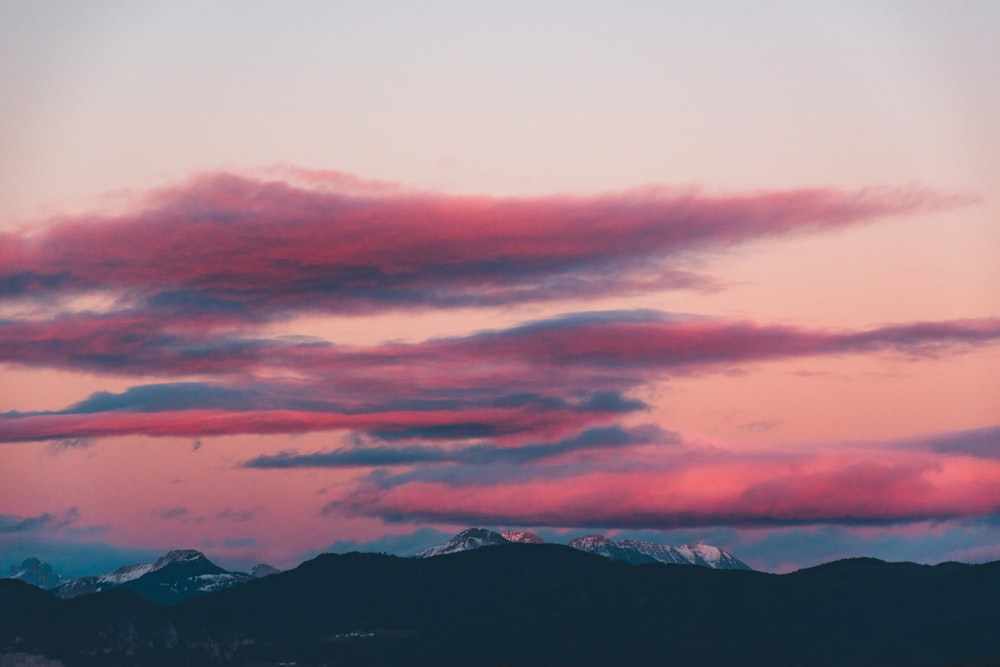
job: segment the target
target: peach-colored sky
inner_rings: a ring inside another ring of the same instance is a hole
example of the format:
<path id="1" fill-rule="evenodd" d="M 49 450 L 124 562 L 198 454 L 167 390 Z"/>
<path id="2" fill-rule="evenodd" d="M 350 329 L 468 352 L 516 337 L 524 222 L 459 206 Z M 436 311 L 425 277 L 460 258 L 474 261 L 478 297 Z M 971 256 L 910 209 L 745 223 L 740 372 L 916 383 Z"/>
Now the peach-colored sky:
<path id="1" fill-rule="evenodd" d="M 585 530 L 624 532 L 670 543 L 707 539 L 762 569 L 786 569 L 851 554 L 926 561 L 997 558 L 1000 504 L 1000 195 L 999 8 L 987 3 L 941 6 L 906 3 L 673 3 L 653 5 L 507 3 L 503 5 L 350 3 L 273 6 L 40 2 L 0 7 L 0 403 L 0 569 L 35 554 L 69 573 L 114 566 L 174 547 L 193 547 L 234 568 L 266 560 L 285 568 L 320 550 L 353 546 L 413 548 L 467 524 L 532 528 L 552 538 Z"/>

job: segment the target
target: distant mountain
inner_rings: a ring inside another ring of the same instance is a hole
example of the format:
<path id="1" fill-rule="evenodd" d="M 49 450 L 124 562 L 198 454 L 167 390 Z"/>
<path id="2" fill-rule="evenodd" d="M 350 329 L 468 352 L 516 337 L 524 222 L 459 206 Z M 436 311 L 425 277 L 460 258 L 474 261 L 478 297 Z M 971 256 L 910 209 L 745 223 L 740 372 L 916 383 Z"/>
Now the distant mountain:
<path id="1" fill-rule="evenodd" d="M 155 563 L 151 571 L 133 580 L 124 583 L 120 586 L 138 593 L 151 602 L 172 605 L 211 592 L 220 590 L 251 579 L 249 574 L 227 571 L 208 560 L 201 552 L 193 550 L 178 550 L 170 552 Z"/>
<path id="2" fill-rule="evenodd" d="M 467 551 L 484 547 L 511 543 L 542 544 L 546 542 L 539 536 L 530 532 L 524 532 L 508 531 L 500 533 L 482 528 L 470 528 L 460 532 L 444 544 L 426 549 L 417 553 L 415 557 L 424 558 Z"/>
<path id="3" fill-rule="evenodd" d="M 282 571 L 268 564 L 261 563 L 253 566 L 248 574 L 252 578 L 260 578 L 278 573 Z"/>
<path id="4" fill-rule="evenodd" d="M 124 588 L 138 593 L 151 602 L 171 605 L 257 577 L 278 572 L 275 568 L 263 564 L 254 567 L 255 574 L 227 571 L 208 560 L 201 552 L 194 550 L 173 550 L 152 564 L 138 564 L 121 567 L 107 574 L 77 578 L 51 588 L 58 597 L 67 599 L 102 591 Z"/>
<path id="5" fill-rule="evenodd" d="M 545 543 L 544 539 L 534 533 L 530 532 L 505 531 L 500 533 L 507 541 L 514 543 L 518 543 L 541 544 Z"/>
<path id="6" fill-rule="evenodd" d="M 56 574 L 48 563 L 43 563 L 37 558 L 28 558 L 23 561 L 20 566 L 12 566 L 9 578 L 20 580 L 37 587 L 45 589 L 53 588 L 62 584 L 65 580 L 60 575 Z"/>
<path id="7" fill-rule="evenodd" d="M 578 550 L 612 559 L 626 562 L 634 565 L 638 564 L 658 562 L 650 555 L 621 547 L 613 541 L 601 535 L 587 535 L 570 541 L 569 546 Z"/>
<path id="8" fill-rule="evenodd" d="M 504 536 L 496 532 L 482 528 L 470 528 L 460 532 L 443 545 L 428 548 L 417 553 L 416 558 L 428 558 L 441 555 L 463 552 L 487 546 L 511 543 Z"/>
<path id="9" fill-rule="evenodd" d="M 325 554 L 289 571 L 250 581 L 170 607 L 152 604 L 128 590 L 118 589 L 64 601 L 20 581 L 0 580 L 0 657 L 13 653 L 59 660 L 69 667 L 142 667 L 292 664 L 315 665 L 471 667 L 565 665 L 604 667 L 609 664 L 786 665 L 882 667 L 930 667 L 995 664 L 1000 652 L 1000 562 L 979 565 L 943 564 L 934 567 L 855 558 L 783 575 L 702 567 L 636 567 L 560 545 L 504 543 L 438 558 L 402 558 L 371 553 Z"/>
<path id="10" fill-rule="evenodd" d="M 575 549 L 635 565 L 656 562 L 672 564 L 697 565 L 714 569 L 751 570 L 749 566 L 727 552 L 717 547 L 701 543 L 691 546 L 672 547 L 651 542 L 626 539 L 615 542 L 602 535 L 589 535 L 571 540 L 569 546 Z M 426 549 L 416 554 L 419 559 L 467 551 L 484 547 L 510 543 L 544 544 L 544 540 L 534 533 L 510 531 L 499 533 L 483 528 L 470 528 L 460 532 L 444 544 Z"/>
<path id="11" fill-rule="evenodd" d="M 55 587 L 44 587 L 54 592 L 60 598 L 67 599 L 104 590 L 110 589 L 139 578 L 153 570 L 154 563 L 122 566 L 110 573 L 99 575 L 93 575 L 81 577 L 67 581 Z"/>
<path id="12" fill-rule="evenodd" d="M 714 569 L 751 570 L 749 566 L 722 549 L 701 543 L 691 546 L 672 547 L 651 542 L 626 539 L 615 542 L 601 535 L 590 535 L 572 540 L 569 544 L 573 548 L 602 556 L 635 564 L 650 562 L 697 565 Z"/>

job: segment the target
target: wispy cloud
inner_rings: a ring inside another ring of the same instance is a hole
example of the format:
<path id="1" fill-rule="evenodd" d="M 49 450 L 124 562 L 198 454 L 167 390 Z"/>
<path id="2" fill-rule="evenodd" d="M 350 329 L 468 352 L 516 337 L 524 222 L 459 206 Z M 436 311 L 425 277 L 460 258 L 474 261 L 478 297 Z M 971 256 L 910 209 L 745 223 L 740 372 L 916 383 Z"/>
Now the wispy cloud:
<path id="1" fill-rule="evenodd" d="M 881 219 L 961 206 L 969 201 L 916 188 L 855 190 L 816 189 L 726 194 L 653 187 L 595 196 L 496 198 L 413 192 L 340 174 L 287 170 L 279 178 L 215 173 L 141 196 L 128 211 L 54 220 L 30 233 L 0 233 L 0 363 L 136 379 L 127 390 L 95 392 L 61 409 L 0 413 L 0 442 L 49 441 L 52 452 L 87 446 L 96 439 L 129 436 L 189 437 L 194 453 L 213 435 L 331 433 L 339 444 L 320 451 L 252 452 L 230 474 L 292 476 L 288 469 L 355 469 L 327 496 L 322 515 L 404 522 L 668 530 L 707 527 L 877 526 L 996 517 L 1000 512 L 996 427 L 873 444 L 842 443 L 777 451 L 736 444 L 701 445 L 698 438 L 659 426 L 636 426 L 661 417 L 649 396 L 665 380 L 714 373 L 752 375 L 760 363 L 849 355 L 890 356 L 901 364 L 965 353 L 1000 344 L 1000 318 L 905 322 L 866 328 L 834 329 L 634 310 L 566 313 L 495 330 L 414 342 L 359 345 L 274 334 L 285 319 L 316 314 L 347 318 L 360 315 L 545 303 L 545 313 L 596 297 L 637 295 L 655 290 L 722 290 L 721 280 L 703 272 L 704 260 L 741 244 L 844 229 Z M 144 510 L 148 516 L 189 526 L 208 521 L 248 526 L 259 517 L 259 509 L 199 510 L 197 504 Z M 11 534 L 55 529 L 73 518 L 42 514 L 0 518 L 0 532 Z M 751 437 L 781 426 L 778 416 L 744 422 L 740 428 Z M 239 534 L 224 547 L 252 547 Z"/>
<path id="2" fill-rule="evenodd" d="M 160 519 L 169 520 L 184 520 L 188 519 L 191 513 L 189 508 L 182 506 L 173 507 L 157 510 L 153 512 L 153 516 Z"/>
<path id="3" fill-rule="evenodd" d="M 901 446 L 912 446 L 916 448 L 925 449 L 944 454 L 963 455 L 1000 461 L 1000 425 L 994 425 L 975 429 L 971 429 L 955 432 L 930 435 L 920 438 L 915 438 L 901 441 Z"/>
<path id="4" fill-rule="evenodd" d="M 283 452 L 276 455 L 263 455 L 247 461 L 244 466 L 250 468 L 297 468 L 378 467 L 438 463 L 458 463 L 474 465 L 487 465 L 497 463 L 527 463 L 587 450 L 606 449 L 656 441 L 661 444 L 679 442 L 678 436 L 651 425 L 643 427 L 628 429 L 616 426 L 591 428 L 573 437 L 553 442 L 524 444 L 519 446 L 501 447 L 491 442 L 451 448 L 417 445 L 392 447 L 382 446 L 370 446 L 346 448 L 331 451 L 302 454 L 295 452 Z"/>
<path id="5" fill-rule="evenodd" d="M 495 470 L 468 465 L 423 468 L 399 474 L 377 472 L 348 496 L 328 503 L 325 512 L 376 517 L 387 521 L 568 527 L 588 525 L 636 529 L 671 529 L 715 526 L 768 527 L 825 524 L 871 526 L 991 516 L 1000 510 L 1000 464 L 935 453 L 918 454 L 893 442 L 877 448 L 859 448 L 849 445 L 811 447 L 789 453 L 755 449 L 708 450 L 691 445 L 670 448 L 642 446 L 623 455 L 623 461 L 605 458 L 531 467 L 531 472 Z"/>
<path id="6" fill-rule="evenodd" d="M 242 523 L 245 522 L 250 521 L 259 514 L 259 509 L 256 508 L 248 510 L 239 510 L 228 508 L 216 514 L 216 518 Z"/>
<path id="7" fill-rule="evenodd" d="M 847 191 L 812 189 L 727 195 L 654 187 L 587 197 L 498 198 L 409 193 L 391 188 L 362 186 L 359 180 L 345 175 L 305 184 L 300 179 L 268 180 L 222 173 L 201 176 L 179 186 L 151 193 L 133 211 L 115 216 L 94 215 L 53 221 L 45 230 L 26 236 L 11 232 L 0 236 L 0 299 L 51 299 L 93 292 L 106 293 L 158 316 L 205 317 L 236 321 L 274 318 L 293 310 L 357 313 L 377 310 L 491 305 L 643 292 L 653 288 L 710 288 L 713 280 L 690 272 L 683 258 L 693 253 L 711 252 L 757 239 L 838 229 L 883 217 L 957 206 L 968 201 L 914 188 Z"/>
<path id="8" fill-rule="evenodd" d="M 51 442 L 49 448 L 50 452 L 57 454 L 69 450 L 85 449 L 93 446 L 95 440 L 88 438 L 71 438 L 69 439 L 64 439 Z"/>
<path id="9" fill-rule="evenodd" d="M 561 316 L 499 331 L 411 344 L 387 344 L 364 347 L 261 339 L 249 346 L 261 351 L 262 357 L 226 358 L 193 346 L 181 351 L 152 348 L 143 352 L 163 374 L 187 372 L 205 358 L 214 369 L 225 365 L 229 372 L 216 381 L 144 384 L 119 393 L 100 392 L 61 411 L 0 414 L 0 441 L 78 439 L 136 434 L 198 437 L 242 433 L 300 433 L 329 430 L 365 431 L 384 439 L 472 440 L 550 438 L 613 422 L 622 415 L 643 410 L 647 406 L 626 393 L 669 376 L 714 372 L 739 364 L 826 355 L 892 353 L 909 360 L 957 353 L 1000 342 L 1000 319 L 908 323 L 863 330 L 831 331 L 737 321 L 679 318 L 652 311 L 617 311 Z M 263 368 L 282 368 L 291 379 L 258 376 Z M 58 353 L 72 357 L 66 346 L 58 345 Z M 210 351 L 227 345 L 212 341 Z"/>
<path id="10" fill-rule="evenodd" d="M 79 518 L 79 512 L 75 506 L 66 510 L 56 513 L 47 512 L 32 516 L 21 516 L 0 514 L 0 533 L 28 533 L 46 530 L 53 530 L 73 525 Z"/>

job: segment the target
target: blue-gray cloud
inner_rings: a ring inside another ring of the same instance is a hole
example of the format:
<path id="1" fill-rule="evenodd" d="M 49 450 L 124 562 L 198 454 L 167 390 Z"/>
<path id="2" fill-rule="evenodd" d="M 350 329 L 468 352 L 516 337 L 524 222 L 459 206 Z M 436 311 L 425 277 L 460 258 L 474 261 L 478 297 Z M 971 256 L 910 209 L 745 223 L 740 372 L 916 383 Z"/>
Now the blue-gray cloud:
<path id="1" fill-rule="evenodd" d="M 378 467 L 435 463 L 455 463 L 469 465 L 487 465 L 500 463 L 517 464 L 551 458 L 583 450 L 604 449 L 653 442 L 664 444 L 680 443 L 679 435 L 650 425 L 629 429 L 615 426 L 590 428 L 573 437 L 553 442 L 501 447 L 493 443 L 476 444 L 453 448 L 419 445 L 354 447 L 325 452 L 302 454 L 291 452 L 259 456 L 244 463 L 245 468 Z"/>
<path id="2" fill-rule="evenodd" d="M 965 455 L 987 459 L 1000 460 L 1000 424 L 985 427 L 941 434 L 909 441 L 915 446 L 922 449 L 926 449 L 939 453 Z"/>
<path id="3" fill-rule="evenodd" d="M 257 546 L 258 542 L 255 538 L 249 537 L 244 538 L 232 538 L 223 540 L 222 545 L 225 548 L 239 548 Z"/>
<path id="4" fill-rule="evenodd" d="M 32 516 L 23 516 L 0 514 L 0 533 L 22 533 L 63 528 L 74 524 L 79 518 L 79 511 L 75 506 L 55 514 L 47 512 Z"/>
<path id="5" fill-rule="evenodd" d="M 152 515 L 157 518 L 167 520 L 182 520 L 187 519 L 190 515 L 190 509 L 182 506 L 177 506 L 175 507 L 162 509 L 154 511 Z"/>
<path id="6" fill-rule="evenodd" d="M 251 520 L 259 514 L 259 509 L 257 508 L 246 510 L 236 510 L 231 508 L 227 508 L 215 515 L 217 518 L 225 520 L 243 523 Z"/>

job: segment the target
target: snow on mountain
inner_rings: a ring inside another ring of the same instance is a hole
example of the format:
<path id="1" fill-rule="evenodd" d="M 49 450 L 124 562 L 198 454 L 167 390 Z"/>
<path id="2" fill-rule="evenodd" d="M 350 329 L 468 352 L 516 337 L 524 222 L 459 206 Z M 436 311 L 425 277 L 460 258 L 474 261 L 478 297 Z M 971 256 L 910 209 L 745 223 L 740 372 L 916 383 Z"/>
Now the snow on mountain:
<path id="1" fill-rule="evenodd" d="M 504 536 L 496 532 L 482 528 L 471 528 L 460 532 L 443 545 L 428 548 L 417 553 L 415 557 L 424 558 L 466 551 L 487 546 L 511 543 Z"/>
<path id="2" fill-rule="evenodd" d="M 614 542 L 602 535 L 593 534 L 573 539 L 569 542 L 569 546 L 579 550 L 605 555 L 610 551 L 610 547 L 614 546 Z"/>
<path id="3" fill-rule="evenodd" d="M 169 588 L 174 592 L 182 594 L 188 591 L 196 590 L 202 592 L 210 592 L 226 588 L 249 579 L 248 575 L 226 572 L 221 573 L 215 573 L 195 575 L 173 585 Z"/>
<path id="4" fill-rule="evenodd" d="M 67 599 L 116 587 L 139 578 L 154 570 L 154 564 L 136 564 L 119 567 L 112 572 L 100 575 L 85 576 L 70 580 L 51 588 L 60 598 Z"/>
<path id="5" fill-rule="evenodd" d="M 97 576 L 96 581 L 99 584 L 108 584 L 113 585 L 120 584 L 137 579 L 146 574 L 154 569 L 154 564 L 134 564 L 120 567 L 110 573 Z"/>
<path id="6" fill-rule="evenodd" d="M 717 547 L 701 543 L 676 547 L 645 541 L 626 539 L 615 541 L 602 535 L 594 534 L 573 539 L 568 543 L 570 547 L 611 559 L 624 561 L 634 565 L 657 562 L 674 564 L 695 565 L 716 569 L 740 569 L 747 570 L 751 568 L 728 553 Z M 486 546 L 515 542 L 520 543 L 544 543 L 543 539 L 534 533 L 513 531 L 499 533 L 483 528 L 470 528 L 459 533 L 442 545 L 426 549 L 416 554 L 419 559 L 477 549 Z"/>
<path id="7" fill-rule="evenodd" d="M 158 570 L 168 565 L 175 563 L 194 563 L 202 561 L 209 562 L 205 555 L 198 551 L 189 549 L 187 550 L 172 550 L 156 561 L 152 568 L 154 570 Z"/>
<path id="8" fill-rule="evenodd" d="M 504 531 L 499 534 L 509 542 L 518 543 L 545 544 L 544 539 L 534 533 L 530 532 Z"/>
<path id="9" fill-rule="evenodd" d="M 714 569 L 733 569 L 748 570 L 752 568 L 727 552 L 717 547 L 701 543 L 691 546 L 687 545 L 675 547 L 644 541 L 625 539 L 615 542 L 601 535 L 592 535 L 573 540 L 568 544 L 574 548 L 606 557 L 636 564 L 643 562 L 654 562 L 697 565 Z"/>
<path id="10" fill-rule="evenodd" d="M 749 566 L 720 548 L 702 543 L 691 546 L 676 547 L 677 551 L 689 558 L 694 564 L 703 565 L 716 569 L 732 569 L 751 570 Z"/>
<path id="11" fill-rule="evenodd" d="M 268 564 L 262 563 L 253 566 L 249 572 L 249 576 L 252 578 L 260 578 L 280 573 L 280 570 Z"/>
<path id="12" fill-rule="evenodd" d="M 626 539 L 616 542 L 620 547 L 627 550 L 632 550 L 650 557 L 657 562 L 677 564 L 691 564 L 693 561 L 677 549 L 671 546 L 645 541 Z"/>
<path id="13" fill-rule="evenodd" d="M 213 563 L 198 550 L 172 550 L 153 563 L 139 564 L 124 566 L 106 574 L 82 577 L 51 587 L 58 597 L 66 599 L 120 587 L 129 588 L 154 601 L 170 604 L 194 597 L 199 594 L 223 589 L 249 579 L 251 575 L 226 571 Z M 257 576 L 264 576 L 277 570 L 262 564 L 259 568 L 269 568 L 273 570 Z"/>
<path id="14" fill-rule="evenodd" d="M 596 554 L 610 559 L 626 561 L 631 564 L 638 564 L 656 562 L 656 558 L 643 552 L 625 547 L 603 536 L 594 534 L 574 539 L 569 542 L 570 547 L 583 551 Z"/>

